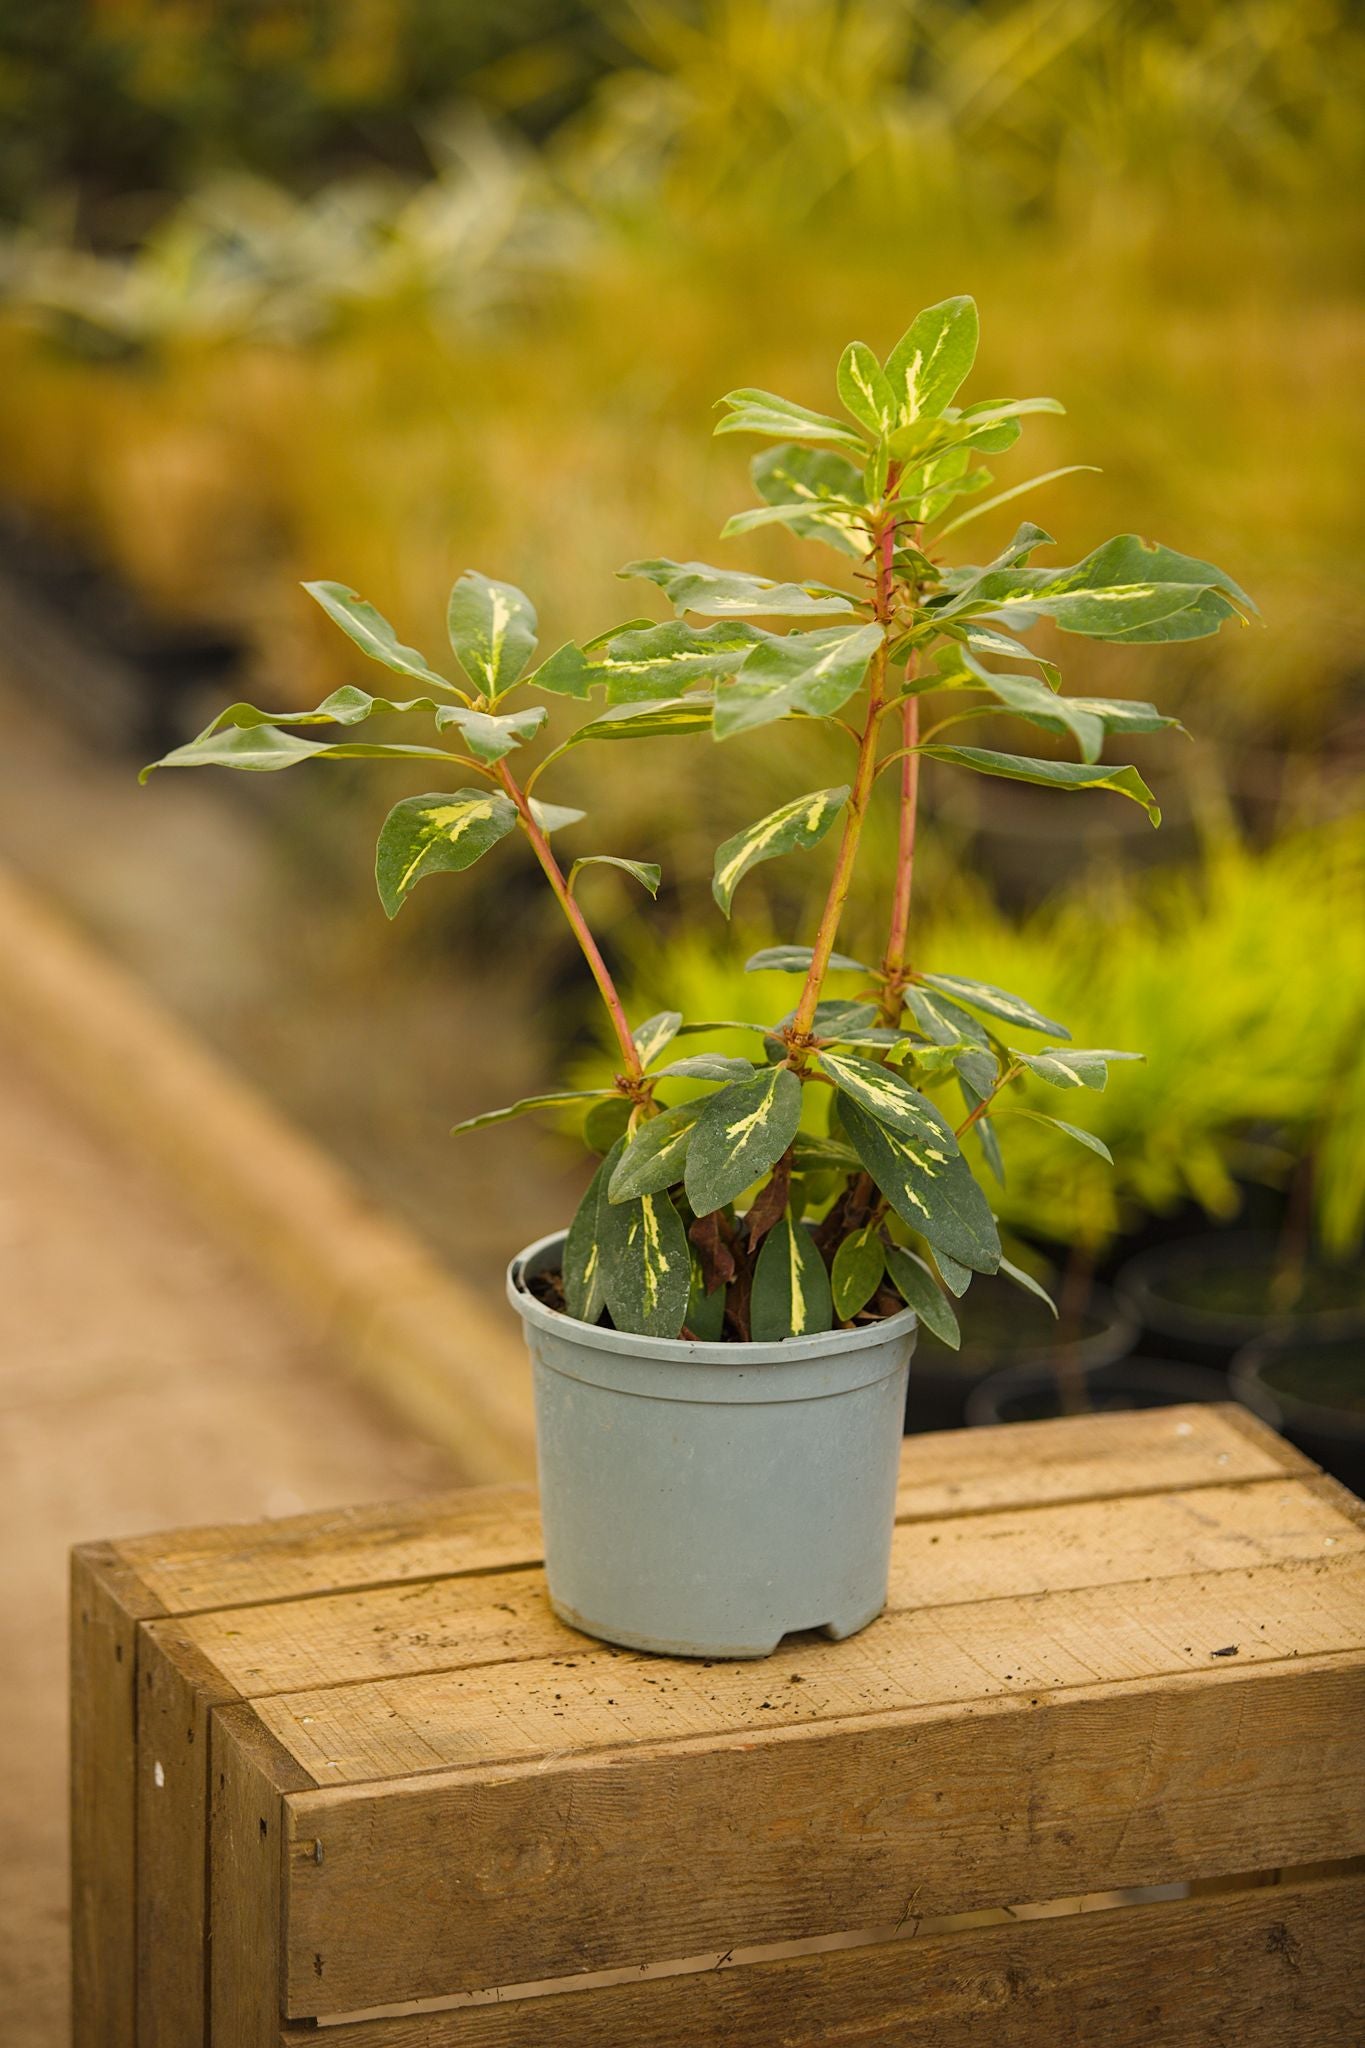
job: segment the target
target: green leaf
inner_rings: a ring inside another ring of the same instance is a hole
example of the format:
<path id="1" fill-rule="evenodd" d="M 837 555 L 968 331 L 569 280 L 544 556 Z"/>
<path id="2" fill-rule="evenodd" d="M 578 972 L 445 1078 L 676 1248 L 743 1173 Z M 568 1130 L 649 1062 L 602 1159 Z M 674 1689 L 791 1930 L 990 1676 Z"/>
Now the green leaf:
<path id="1" fill-rule="evenodd" d="M 1091 764 L 1098 761 L 1107 731 L 1148 733 L 1163 729 L 1183 729 L 1177 719 L 1159 714 L 1153 705 L 1132 700 L 1107 700 L 1060 696 L 1037 678 L 992 672 L 968 655 L 963 658 L 969 670 L 1010 712 L 1045 730 L 1074 735 L 1083 760 Z"/>
<path id="2" fill-rule="evenodd" d="M 599 1101 L 612 1094 L 612 1090 L 573 1090 L 544 1093 L 524 1098 L 509 1106 L 482 1113 L 459 1123 L 451 1129 L 450 1135 L 457 1135 L 510 1120 L 543 1108 L 556 1108 L 570 1103 Z"/>
<path id="3" fill-rule="evenodd" d="M 875 354 L 868 345 L 859 340 L 848 344 L 838 366 L 836 380 L 840 400 L 852 417 L 874 437 L 885 437 L 898 422 L 897 402 L 890 383 Z"/>
<path id="4" fill-rule="evenodd" d="M 584 648 L 564 647 L 531 680 L 585 698 L 598 683 L 605 685 L 608 702 L 614 705 L 641 705 L 651 711 L 665 699 L 676 702 L 679 688 L 704 680 L 715 680 L 734 673 L 763 636 L 762 630 L 741 620 L 727 620 L 699 629 L 680 619 L 621 627 Z M 588 736 L 612 737 L 610 732 L 581 727 L 573 739 Z"/>
<path id="5" fill-rule="evenodd" d="M 974 1276 L 972 1269 L 959 1263 L 937 1248 L 934 1253 L 934 1260 L 943 1283 L 955 1297 L 961 1298 L 966 1292 Z"/>
<path id="6" fill-rule="evenodd" d="M 613 1169 L 608 1189 L 608 1200 L 617 1203 L 666 1190 L 681 1181 L 688 1147 L 705 1103 L 696 1100 L 642 1121 Z"/>
<path id="7" fill-rule="evenodd" d="M 588 741 L 616 741 L 707 732 L 712 727 L 714 706 L 710 694 L 696 693 L 688 696 L 661 701 L 623 702 L 577 728 L 564 744 L 564 749 Z"/>
<path id="8" fill-rule="evenodd" d="M 824 539 L 842 553 L 863 557 L 868 551 L 870 537 L 867 512 L 855 502 L 831 502 L 815 512 L 805 500 L 793 500 L 744 509 L 727 520 L 719 535 L 723 539 L 734 538 L 763 527 L 781 523 L 802 537 Z"/>
<path id="9" fill-rule="evenodd" d="M 710 1053 L 683 1056 L 660 1070 L 661 1077 L 670 1077 L 728 1082 L 751 1077 L 757 1070 L 753 1062 L 743 1058 Z"/>
<path id="10" fill-rule="evenodd" d="M 957 1318 L 928 1264 L 904 1247 L 893 1244 L 887 1248 L 886 1260 L 891 1278 L 908 1307 L 914 1310 L 922 1325 L 952 1350 L 959 1350 L 961 1339 Z"/>
<path id="11" fill-rule="evenodd" d="M 666 1194 L 649 1194 L 631 1202 L 599 1202 L 598 1227 L 600 1236 L 602 1288 L 612 1320 L 618 1330 L 655 1337 L 676 1338 L 684 1324 L 691 1287 L 691 1254 L 682 1220 Z"/>
<path id="12" fill-rule="evenodd" d="M 343 584 L 327 581 L 305 582 L 302 586 L 341 628 L 368 656 L 395 671 L 434 684 L 449 693 L 453 686 L 429 665 L 418 651 L 399 642 L 393 627 L 379 611 Z"/>
<path id="13" fill-rule="evenodd" d="M 705 1103 L 688 1154 L 685 1183 L 688 1200 L 698 1218 L 731 1202 L 776 1163 L 793 1139 L 801 1117 L 802 1085 L 788 1068 L 773 1067 L 721 1089 Z"/>
<path id="14" fill-rule="evenodd" d="M 1107 789 L 1131 798 L 1143 808 L 1154 826 L 1160 823 L 1161 814 L 1151 791 L 1135 768 L 1092 766 L 1018 756 L 984 749 L 934 743 L 921 747 L 919 751 L 929 758 L 945 761 L 983 774 L 1067 790 Z"/>
<path id="15" fill-rule="evenodd" d="M 886 360 L 885 375 L 895 403 L 898 421 L 905 424 L 940 417 L 973 367 L 979 339 L 979 319 L 974 299 L 959 295 L 921 311 Z"/>
<path id="16" fill-rule="evenodd" d="M 1120 535 L 1100 546 L 1075 567 L 1055 570 L 1002 569 L 985 572 L 957 596 L 956 606 L 997 612 L 1004 623 L 1022 629 L 1037 617 L 1050 617 L 1063 630 L 1098 639 L 1134 643 L 1193 639 L 1215 632 L 1225 620 L 1238 615 L 1238 607 L 1254 611 L 1250 598 L 1230 577 L 1212 565 L 1130 535 Z"/>
<path id="17" fill-rule="evenodd" d="M 841 1090 L 839 1111 L 846 1135 L 865 1168 L 902 1219 L 934 1245 L 976 1271 L 994 1272 L 1001 1250 L 993 1216 L 963 1156 L 956 1150 L 911 1137 L 887 1127 Z"/>
<path id="18" fill-rule="evenodd" d="M 246 703 L 236 703 L 224 708 L 198 738 L 203 739 L 226 728 L 268 725 L 285 726 L 328 724 L 353 726 L 377 714 L 402 714 L 420 710 L 439 715 L 453 708 L 429 698 L 394 700 L 374 696 L 352 685 L 344 685 L 333 692 L 312 710 L 268 712 Z"/>
<path id="19" fill-rule="evenodd" d="M 496 762 L 537 733 L 549 714 L 544 706 L 531 706 L 509 714 L 495 715 L 454 706 L 442 706 L 435 712 L 438 730 L 453 726 L 460 731 L 471 753 L 483 761 Z"/>
<path id="20" fill-rule="evenodd" d="M 632 562 L 617 573 L 623 577 L 640 577 L 658 585 L 680 613 L 691 611 L 714 617 L 741 614 L 811 616 L 851 613 L 859 608 L 856 599 L 825 584 L 778 582 L 741 572 L 718 569 L 699 562 L 678 563 L 667 559 Z"/>
<path id="21" fill-rule="evenodd" d="M 376 859 L 376 878 L 380 898 L 388 917 L 393 918 L 418 881 L 432 874 L 465 870 L 516 827 L 518 812 L 508 798 L 495 790 L 458 789 L 452 792 L 426 794 L 402 800 L 390 812 L 379 834 Z"/>
<path id="22" fill-rule="evenodd" d="M 832 1268 L 832 1293 L 834 1310 L 840 1322 L 848 1322 L 874 1297 L 881 1283 L 887 1261 L 876 1223 L 870 1223 L 841 1241 L 836 1251 Z"/>
<path id="23" fill-rule="evenodd" d="M 591 1324 L 598 1322 L 605 1304 L 602 1282 L 601 1242 L 598 1216 L 606 1204 L 606 1187 L 625 1143 L 624 1137 L 617 1139 L 597 1168 L 571 1223 L 563 1253 L 561 1273 L 567 1313 L 574 1318 Z"/>
<path id="24" fill-rule="evenodd" d="M 567 880 L 568 891 L 572 894 L 576 877 L 581 869 L 589 866 L 606 865 L 622 870 L 633 877 L 653 897 L 657 895 L 661 880 L 661 867 L 654 863 L 643 863 L 620 857 L 600 855 L 580 857 L 573 862 Z"/>
<path id="25" fill-rule="evenodd" d="M 862 457 L 864 449 L 861 437 L 842 422 L 774 394 L 759 389 L 743 387 L 726 394 L 718 403 L 732 410 L 715 427 L 715 434 L 754 433 L 772 440 L 825 442 L 845 447 Z"/>
<path id="26" fill-rule="evenodd" d="M 598 678 L 590 659 L 574 642 L 565 642 L 539 667 L 524 678 L 526 683 L 556 694 L 578 699 L 586 699 Z"/>
<path id="27" fill-rule="evenodd" d="M 983 1048 L 989 1043 L 987 1033 L 978 1020 L 954 1001 L 920 984 L 912 984 L 904 990 L 904 1000 L 919 1030 L 938 1047 L 955 1048 L 963 1042 Z"/>
<path id="28" fill-rule="evenodd" d="M 825 998 L 816 1003 L 810 1027 L 813 1038 L 848 1041 L 853 1033 L 866 1031 L 875 1025 L 879 1013 L 876 1004 L 868 1001 L 839 998 Z M 779 1030 L 795 1023 L 796 1011 L 792 1010 L 780 1020 Z M 885 1043 L 895 1043 L 898 1034 L 888 1032 Z M 874 1043 L 884 1042 L 879 1037 Z"/>
<path id="29" fill-rule="evenodd" d="M 528 804 L 535 822 L 545 834 L 549 835 L 583 821 L 586 815 L 581 809 L 544 803 L 534 798 L 527 798 Z"/>
<path id="30" fill-rule="evenodd" d="M 745 962 L 745 972 L 770 971 L 807 974 L 813 957 L 813 949 L 806 947 L 785 945 L 762 949 Z M 828 964 L 829 971 L 872 972 L 861 962 L 837 952 L 831 954 Z"/>
<path id="31" fill-rule="evenodd" d="M 536 647 L 537 614 L 529 598 L 514 585 L 489 579 L 476 571 L 468 571 L 455 582 L 448 601 L 447 622 L 450 643 L 464 672 L 477 691 L 495 700 L 519 680 Z"/>
<path id="32" fill-rule="evenodd" d="M 335 759 L 456 760 L 456 756 L 441 748 L 419 745 L 370 743 L 361 741 L 330 742 L 310 741 L 266 723 L 212 729 L 170 752 L 141 771 L 140 780 L 143 784 L 156 769 L 218 766 L 253 772 L 275 772 L 310 760 Z"/>
<path id="33" fill-rule="evenodd" d="M 1040 1053 L 1030 1054 L 1011 1048 L 1011 1056 L 1036 1076 L 1060 1088 L 1082 1086 L 1102 1091 L 1107 1083 L 1107 1063 L 1141 1061 L 1144 1055 L 1108 1049 L 1082 1049 L 1068 1046 L 1059 1048 L 1044 1048 Z"/>
<path id="34" fill-rule="evenodd" d="M 692 1260 L 691 1282 L 685 1328 L 700 1342 L 719 1342 L 723 1338 L 727 1298 L 727 1289 L 722 1283 L 707 1294 L 704 1285 L 704 1278 L 700 1262 L 694 1254 Z"/>
<path id="35" fill-rule="evenodd" d="M 923 974 L 921 981 L 957 1000 L 1013 1025 L 1057 1036 L 1069 1040 L 1070 1034 L 1064 1026 L 1046 1016 L 1023 999 L 991 984 L 962 977 L 931 974 Z"/>
<path id="36" fill-rule="evenodd" d="M 669 1010 L 653 1015 L 633 1031 L 632 1037 L 642 1065 L 646 1067 L 662 1052 L 678 1033 L 683 1021 L 681 1012 Z"/>
<path id="37" fill-rule="evenodd" d="M 797 713 L 817 718 L 832 716 L 861 686 L 871 659 L 883 642 L 883 627 L 874 624 L 848 626 L 770 637 L 752 651 L 739 673 L 717 690 L 714 719 L 717 740 Z"/>
<path id="38" fill-rule="evenodd" d="M 1040 1300 L 1049 1308 L 1055 1319 L 1058 1315 L 1058 1310 L 1051 1297 L 1038 1281 L 1025 1270 L 1002 1256 L 998 1270 L 1019 1288 Z"/>
<path id="39" fill-rule="evenodd" d="M 958 1153 L 957 1140 L 937 1109 L 893 1069 L 851 1054 L 824 1051 L 815 1054 L 816 1062 L 842 1093 L 889 1128 L 913 1137 L 951 1157 Z"/>
<path id="40" fill-rule="evenodd" d="M 1109 1164 L 1113 1165 L 1113 1156 L 1106 1144 L 1094 1133 L 1060 1119 L 1035 1110 L 1007 1105 L 1005 1113 L 1021 1116 L 1031 1121 L 1057 1130 L 1070 1137 L 1101 1157 Z"/>
<path id="41" fill-rule="evenodd" d="M 728 918 L 738 881 L 756 864 L 790 852 L 810 850 L 822 839 L 850 794 L 847 786 L 812 792 L 789 803 L 726 840 L 716 851 L 712 888 L 715 900 Z"/>
<path id="42" fill-rule="evenodd" d="M 866 495 L 862 472 L 842 454 L 825 449 L 788 444 L 760 452 L 751 465 L 751 478 L 758 493 L 768 507 L 783 507 L 784 521 L 798 537 L 817 539 L 858 560 L 866 555 L 870 538 L 867 528 Z M 809 516 L 804 520 L 791 515 L 790 508 L 804 505 Z M 861 520 L 846 510 L 849 505 L 860 509 Z"/>
<path id="43" fill-rule="evenodd" d="M 818 1173 L 823 1172 L 852 1173 L 858 1170 L 859 1162 L 852 1150 L 835 1139 L 799 1131 L 793 1142 L 793 1170 L 798 1173 Z"/>
<path id="44" fill-rule="evenodd" d="M 755 1268 L 750 1303 L 750 1328 L 753 1341 L 774 1342 L 830 1330 L 834 1318 L 829 1276 L 822 1259 L 808 1232 L 786 1214 L 765 1235 Z"/>
<path id="45" fill-rule="evenodd" d="M 594 1103 L 585 1116 L 582 1134 L 586 1147 L 604 1156 L 625 1133 L 633 1106 L 628 1098 L 618 1093 Z"/>
<path id="46" fill-rule="evenodd" d="M 1101 473 L 1095 465 L 1076 464 L 1064 466 L 1031 478 L 971 507 L 938 530 L 937 539 L 941 541 L 978 517 L 990 512 L 1030 491 L 1074 473 Z"/>

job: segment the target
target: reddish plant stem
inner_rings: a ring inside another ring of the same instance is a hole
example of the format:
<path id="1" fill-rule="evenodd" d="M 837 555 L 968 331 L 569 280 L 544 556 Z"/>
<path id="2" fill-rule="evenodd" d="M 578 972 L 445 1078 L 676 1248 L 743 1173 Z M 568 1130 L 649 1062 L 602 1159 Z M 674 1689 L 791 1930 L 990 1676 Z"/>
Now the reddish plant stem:
<path id="1" fill-rule="evenodd" d="M 643 1082 L 644 1071 L 614 980 L 583 914 L 574 899 L 546 836 L 534 817 L 529 800 L 501 761 L 496 771 L 506 793 L 516 807 L 529 842 L 575 936 L 609 1014 L 629 1081 L 636 1084 Z"/>
<path id="2" fill-rule="evenodd" d="M 885 637 L 872 660 L 869 673 L 869 694 L 866 720 L 860 739 L 857 764 L 832 878 L 812 951 L 812 959 L 790 1029 L 790 1039 L 798 1051 L 810 1038 L 815 1013 L 851 884 L 866 811 L 876 774 L 880 714 L 885 702 L 887 675 L 887 645 Z M 894 582 L 895 512 L 880 519 L 872 539 L 876 562 L 874 615 L 883 626 L 890 624 L 895 598 Z M 894 490 L 895 472 L 888 477 L 888 492 Z"/>
<path id="3" fill-rule="evenodd" d="M 881 1004 L 884 1021 L 894 1024 L 899 1020 L 906 980 L 908 937 L 913 888 L 919 785 L 919 697 L 913 694 L 904 699 L 901 708 L 902 748 L 899 829 L 896 878 L 891 925 L 883 961 L 883 990 Z"/>

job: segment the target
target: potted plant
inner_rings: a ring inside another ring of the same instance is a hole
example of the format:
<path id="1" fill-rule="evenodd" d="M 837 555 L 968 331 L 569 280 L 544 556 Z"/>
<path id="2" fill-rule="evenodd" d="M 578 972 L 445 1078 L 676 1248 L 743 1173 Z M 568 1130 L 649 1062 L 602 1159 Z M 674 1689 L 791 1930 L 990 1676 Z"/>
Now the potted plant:
<path id="1" fill-rule="evenodd" d="M 513 1260 L 508 1287 L 533 1352 L 549 1596 L 566 1620 L 612 1642 L 702 1656 L 761 1656 L 793 1628 L 845 1635 L 869 1623 L 884 1605 L 905 1384 L 917 1320 L 953 1341 L 956 1300 L 978 1274 L 1001 1274 L 1031 1293 L 1038 1284 L 1004 1256 L 984 1179 L 1002 1171 L 997 1123 L 1006 1111 L 1041 1120 L 1070 1141 L 1097 1141 L 1040 1106 L 1034 1091 L 1100 1088 L 1119 1052 L 1074 1048 L 1063 1025 L 1014 994 L 919 961 L 910 940 L 921 762 L 1071 791 L 1114 790 L 1160 816 L 1138 771 L 1100 762 L 1105 736 L 1171 725 L 1149 704 L 1061 696 L 1057 668 L 1017 638 L 1045 618 L 1064 631 L 1129 645 L 1200 638 L 1251 609 L 1238 585 L 1212 565 L 1124 534 L 1063 569 L 1031 564 L 1052 538 L 1030 523 L 984 565 L 948 565 L 946 544 L 972 521 L 1065 471 L 987 495 L 982 457 L 1011 447 L 1029 413 L 1061 410 L 1051 398 L 954 403 L 977 352 L 976 305 L 958 297 L 921 312 L 884 362 L 855 341 L 837 366 L 844 420 L 756 389 L 730 392 L 717 431 L 769 442 L 751 468 L 760 503 L 728 522 L 726 537 L 775 523 L 833 550 L 844 579 L 782 581 L 698 562 L 640 559 L 621 573 L 661 589 L 678 616 L 663 624 L 638 618 L 533 663 L 537 615 L 522 591 L 471 572 L 454 584 L 446 623 L 462 679 L 447 677 L 344 585 L 306 586 L 364 652 L 421 690 L 395 702 L 346 685 L 308 713 L 235 705 L 157 765 L 267 770 L 353 756 L 439 764 L 442 788 L 399 801 L 378 834 L 376 882 L 390 917 L 428 875 L 466 869 L 515 833 L 527 843 L 572 929 L 611 1021 L 620 1069 L 601 1090 L 549 1090 L 459 1128 L 572 1104 L 601 1160 L 571 1226 Z M 624 868 L 652 895 L 661 877 L 656 864 L 595 852 L 562 864 L 553 842 L 584 818 L 535 794 L 548 767 L 585 746 L 705 734 L 727 745 L 791 717 L 822 722 L 834 764 L 829 781 L 728 836 L 716 852 L 712 892 L 727 917 L 740 880 L 759 863 L 838 837 L 826 899 L 811 942 L 770 948 L 747 968 L 793 979 L 796 1001 L 750 1031 L 751 1058 L 706 1051 L 717 1022 L 666 1011 L 633 1025 L 579 901 L 580 878 L 599 860 Z M 836 950 L 869 807 L 884 789 L 899 809 L 899 851 L 881 959 L 865 964 Z M 971 746 L 961 727 L 999 711 L 1076 742 L 1076 762 Z M 606 701 L 527 773 L 520 765 L 549 714 L 545 696 L 586 700 Z M 404 745 L 365 737 L 379 711 L 423 721 L 427 737 Z"/>

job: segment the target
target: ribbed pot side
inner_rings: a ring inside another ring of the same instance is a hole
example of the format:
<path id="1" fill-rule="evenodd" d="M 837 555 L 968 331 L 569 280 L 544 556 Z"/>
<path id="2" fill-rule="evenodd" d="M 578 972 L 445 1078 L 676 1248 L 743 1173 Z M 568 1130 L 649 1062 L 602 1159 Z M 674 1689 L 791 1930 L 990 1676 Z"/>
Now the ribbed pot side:
<path id="1" fill-rule="evenodd" d="M 643 1337 L 585 1324 L 544 1306 L 524 1285 L 529 1276 L 559 1267 L 563 1233 L 531 1244 L 508 1268 L 508 1295 L 524 1324 L 533 1365 L 540 1487 L 549 1598 L 568 1624 L 608 1642 L 676 1656 L 743 1658 L 765 1657 L 791 1631 L 817 1629 L 841 1639 L 868 1625 L 885 1605 L 907 1378 L 917 1323 L 910 1309 L 877 1324 L 772 1344 L 703 1343 Z"/>

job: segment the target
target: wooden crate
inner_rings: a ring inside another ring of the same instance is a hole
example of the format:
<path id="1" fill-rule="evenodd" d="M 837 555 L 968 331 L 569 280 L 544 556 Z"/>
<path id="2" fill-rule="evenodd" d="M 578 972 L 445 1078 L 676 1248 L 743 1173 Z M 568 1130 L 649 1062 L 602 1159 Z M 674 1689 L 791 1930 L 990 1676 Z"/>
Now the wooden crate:
<path id="1" fill-rule="evenodd" d="M 406 1504 L 88 1546 L 73 1562 L 75 2041 L 85 2048 L 607 2048 L 792 2048 L 816 2042 L 984 2048 L 1055 2044 L 1348 2048 L 1365 2039 L 1365 1529 L 1354 1500 L 1238 1409 L 1184 1408 L 913 1439 L 905 1445 L 888 1613 L 848 1643 L 794 1637 L 762 1664 L 698 1664 L 613 1651 L 561 1626 L 543 1598 L 534 1494 L 479 1489 Z M 1148 1903 L 1095 1896 L 1147 1886 L 1172 1894 Z"/>

